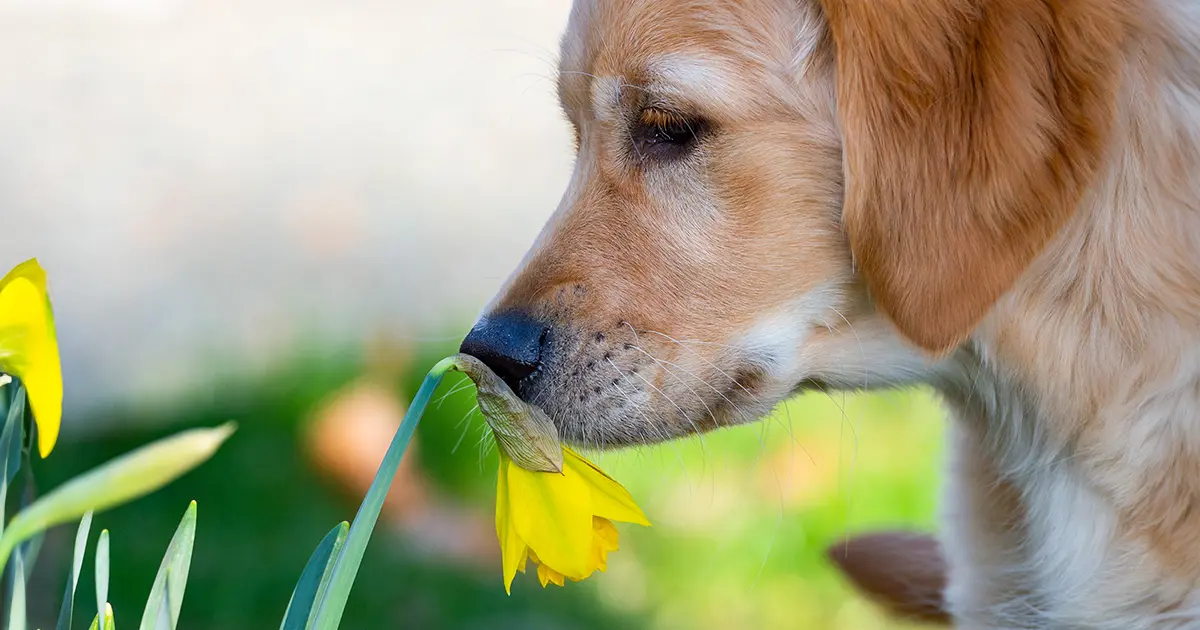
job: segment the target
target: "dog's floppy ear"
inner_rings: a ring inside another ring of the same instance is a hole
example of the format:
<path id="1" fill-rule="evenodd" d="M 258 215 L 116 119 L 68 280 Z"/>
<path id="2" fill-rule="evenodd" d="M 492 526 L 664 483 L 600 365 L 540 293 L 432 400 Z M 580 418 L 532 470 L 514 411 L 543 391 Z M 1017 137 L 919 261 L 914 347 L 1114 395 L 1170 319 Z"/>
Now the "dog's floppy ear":
<path id="1" fill-rule="evenodd" d="M 836 51 L 837 102 L 844 141 L 845 196 L 844 223 L 855 259 L 878 306 L 912 342 L 932 352 L 945 352 L 964 340 L 1073 213 L 1084 190 L 1100 166 L 1114 116 L 1122 50 L 1132 18 L 1129 0 L 821 0 Z"/>

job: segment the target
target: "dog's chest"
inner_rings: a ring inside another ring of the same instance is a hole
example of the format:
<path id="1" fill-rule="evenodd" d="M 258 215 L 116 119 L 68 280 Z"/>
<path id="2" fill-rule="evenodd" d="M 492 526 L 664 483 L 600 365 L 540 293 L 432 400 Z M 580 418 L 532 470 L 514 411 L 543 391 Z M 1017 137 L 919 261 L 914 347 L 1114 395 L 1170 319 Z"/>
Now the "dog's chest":
<path id="1" fill-rule="evenodd" d="M 957 501 L 977 513 L 971 517 L 948 519 L 947 549 L 951 562 L 975 563 L 969 570 L 951 571 L 969 584 L 952 584 L 950 596 L 963 599 L 964 617 L 984 620 L 978 627 L 1044 628 L 1049 627 L 1082 627 L 1104 629 L 1200 627 L 1200 608 L 1191 611 L 1200 568 L 1200 510 L 1192 507 L 1200 498 L 1200 466 L 1188 477 L 1199 435 L 1177 420 L 1188 409 L 1197 409 L 1196 388 L 1186 381 L 1131 405 L 1102 410 L 1087 422 L 1053 417 L 1052 407 L 1028 384 L 986 366 L 987 362 L 976 359 L 956 386 L 944 390 L 967 441 L 959 440 L 957 457 L 982 459 L 953 466 L 947 501 L 952 515 Z M 989 594 L 970 590 L 993 589 Z"/>

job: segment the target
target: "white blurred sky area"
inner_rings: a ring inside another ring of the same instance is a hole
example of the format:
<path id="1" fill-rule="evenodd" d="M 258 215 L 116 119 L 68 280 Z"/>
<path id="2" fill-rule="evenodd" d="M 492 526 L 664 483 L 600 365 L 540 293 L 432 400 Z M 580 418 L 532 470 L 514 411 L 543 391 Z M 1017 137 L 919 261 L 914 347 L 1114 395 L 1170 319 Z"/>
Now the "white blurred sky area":
<path id="1" fill-rule="evenodd" d="M 64 365 L 68 414 L 185 389 L 209 377 L 218 356 L 224 365 L 264 365 L 306 341 L 353 343 L 380 330 L 415 336 L 469 323 L 524 252 L 556 204 L 571 167 L 569 131 L 556 107 L 551 77 L 569 0 L 316 1 L 306 0 L 0 0 L 0 267 L 37 255 L 50 274 Z"/>

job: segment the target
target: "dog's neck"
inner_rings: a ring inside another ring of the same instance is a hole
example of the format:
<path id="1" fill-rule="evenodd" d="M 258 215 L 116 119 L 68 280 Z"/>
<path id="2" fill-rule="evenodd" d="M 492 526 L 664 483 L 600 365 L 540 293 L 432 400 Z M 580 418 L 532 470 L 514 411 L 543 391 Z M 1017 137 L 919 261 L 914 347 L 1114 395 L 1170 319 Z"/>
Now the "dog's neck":
<path id="1" fill-rule="evenodd" d="M 1110 457 L 1120 460 L 1131 456 L 1130 432 L 1147 421 L 1162 425 L 1155 433 L 1165 438 L 1169 434 L 1200 449 L 1200 225 L 1200 22 L 1181 19 L 1174 28 L 1192 27 L 1153 49 L 1130 55 L 1120 110 L 1101 177 L 1094 183 L 1074 219 L 996 307 L 958 359 L 971 381 L 948 383 L 951 390 L 994 401 L 972 403 L 974 410 L 1002 428 L 1021 407 L 1038 416 L 1044 445 L 1055 450 L 1082 448 L 1094 453 L 1107 450 L 1101 444 L 1114 429 L 1121 439 Z M 1145 463 L 1147 453 L 1138 453 L 1135 461 Z"/>
<path id="2" fill-rule="evenodd" d="M 1180 8 L 1158 42 L 1130 54 L 1117 118 L 1105 166 L 1070 223 L 994 309 L 964 349 L 952 359 L 948 376 L 937 384 L 949 394 L 997 398 L 992 405 L 977 406 L 976 411 L 999 420 L 1005 400 L 1033 407 L 1071 443 L 1084 439 L 1091 428 L 1140 418 L 1147 409 L 1135 401 L 1156 399 L 1173 391 L 1200 397 L 1200 301 L 1200 8 Z M 1196 406 L 1180 410 L 1179 420 L 1195 420 Z"/>
<path id="3" fill-rule="evenodd" d="M 949 401 L 975 452 L 986 460 L 986 475 L 1023 535 L 1014 539 L 1027 548 L 1005 550 L 1009 571 L 1022 576 L 1023 600 L 1007 615 L 1070 624 L 1094 619 L 1089 611 L 1129 610 L 1130 617 L 1112 616 L 1112 627 L 1137 628 L 1147 612 L 1196 607 L 1200 578 L 1200 48 L 1200 10 L 1181 9 L 1156 46 L 1131 54 L 1106 167 L 1069 225 L 1004 298 L 935 384 Z M 1152 583 L 1154 601 L 1138 601 L 1149 594 Z M 1151 559 L 1135 567 L 1130 558 Z"/>

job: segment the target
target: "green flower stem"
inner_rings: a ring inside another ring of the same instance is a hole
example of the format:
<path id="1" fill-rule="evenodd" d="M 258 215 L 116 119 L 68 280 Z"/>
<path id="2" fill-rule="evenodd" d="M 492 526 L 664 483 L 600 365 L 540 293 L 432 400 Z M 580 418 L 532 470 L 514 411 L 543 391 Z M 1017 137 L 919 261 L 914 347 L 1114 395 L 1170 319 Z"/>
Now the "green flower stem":
<path id="1" fill-rule="evenodd" d="M 335 630 L 339 625 L 352 587 L 371 535 L 403 455 L 434 392 L 448 370 L 455 366 L 452 357 L 440 361 L 429 371 L 417 392 L 398 430 L 356 515 L 332 570 L 328 586 L 320 600 L 312 627 L 321 630 Z"/>

